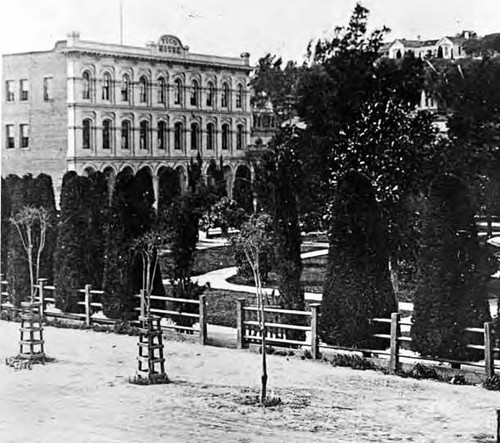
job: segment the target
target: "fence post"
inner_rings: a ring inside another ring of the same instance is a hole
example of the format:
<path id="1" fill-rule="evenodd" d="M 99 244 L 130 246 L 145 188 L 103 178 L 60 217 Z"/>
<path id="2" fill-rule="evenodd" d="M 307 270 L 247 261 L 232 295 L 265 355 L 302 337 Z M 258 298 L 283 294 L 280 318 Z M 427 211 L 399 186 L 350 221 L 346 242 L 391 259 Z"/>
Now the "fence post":
<path id="1" fill-rule="evenodd" d="M 496 442 L 499 443 L 500 443 L 500 409 L 497 409 L 497 429 Z"/>
<path id="2" fill-rule="evenodd" d="M 39 300 L 41 304 L 41 314 L 40 312 L 42 322 L 44 321 L 45 313 L 45 301 L 44 290 L 45 282 L 48 280 L 44 278 L 39 278 L 38 281 L 39 296 Z"/>
<path id="3" fill-rule="evenodd" d="M 207 343 L 207 329 L 206 306 L 206 297 L 205 295 L 201 295 L 199 299 L 199 319 L 200 337 L 200 341 L 202 345 L 206 345 Z"/>
<path id="4" fill-rule="evenodd" d="M 389 369 L 391 373 L 395 373 L 399 367 L 399 343 L 398 339 L 399 333 L 399 329 L 400 313 L 392 313 L 391 316 L 390 344 L 390 352 Z"/>
<path id="5" fill-rule="evenodd" d="M 142 289 L 140 291 L 140 315 L 141 317 L 145 317 L 146 316 L 145 298 L 145 291 L 146 290 Z"/>
<path id="6" fill-rule="evenodd" d="M 90 284 L 86 284 L 84 289 L 85 293 L 85 302 L 84 300 L 85 306 L 85 323 L 87 327 L 90 327 L 91 323 L 91 296 L 90 289 L 91 291 L 91 286 Z"/>
<path id="7" fill-rule="evenodd" d="M 311 311 L 311 355 L 313 359 L 319 359 L 319 348 L 318 325 L 318 318 L 320 303 L 314 303 L 310 305 Z"/>
<path id="8" fill-rule="evenodd" d="M 242 349 L 246 347 L 245 338 L 244 339 L 245 328 L 244 323 L 245 317 L 245 313 L 244 309 L 245 305 L 245 299 L 236 299 L 237 305 L 237 349 Z"/>
<path id="9" fill-rule="evenodd" d="M 492 322 L 484 322 L 484 347 L 485 367 L 486 377 L 490 377 L 494 375 L 494 367 L 492 330 L 491 332 Z"/>

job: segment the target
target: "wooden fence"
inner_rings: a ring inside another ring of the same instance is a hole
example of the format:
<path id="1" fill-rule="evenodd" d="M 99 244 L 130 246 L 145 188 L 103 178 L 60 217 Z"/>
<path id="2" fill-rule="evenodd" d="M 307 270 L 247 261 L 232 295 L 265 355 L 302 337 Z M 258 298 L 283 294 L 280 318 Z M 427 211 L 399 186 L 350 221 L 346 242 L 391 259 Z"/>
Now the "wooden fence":
<path id="1" fill-rule="evenodd" d="M 275 307 L 264 307 L 265 314 L 269 314 L 265 319 L 265 327 L 269 332 L 266 336 L 266 342 L 283 345 L 306 346 L 311 348 L 311 356 L 315 359 L 319 358 L 318 322 L 319 304 L 310 304 L 311 310 L 309 311 L 288 310 Z M 250 342 L 262 342 L 262 333 L 258 330 L 259 322 L 254 318 L 258 311 L 258 306 L 246 306 L 244 298 L 237 300 L 237 348 L 240 349 L 247 347 Z M 307 334 L 304 341 L 289 339 L 286 338 L 286 331 L 301 331 L 305 334 L 310 332 L 310 340 L 307 342 Z M 306 317 L 309 321 L 309 325 L 297 325 L 286 323 L 283 319 L 288 316 L 297 316 Z"/>
<path id="2" fill-rule="evenodd" d="M 390 323 L 390 334 L 374 334 L 375 337 L 389 340 L 390 344 L 389 357 L 389 371 L 396 372 L 400 367 L 400 360 L 403 358 L 413 360 L 435 361 L 449 363 L 456 366 L 464 365 L 484 368 L 487 378 L 495 374 L 494 355 L 495 352 L 500 352 L 500 348 L 494 347 L 494 338 L 492 324 L 491 322 L 485 322 L 483 328 L 473 327 L 465 328 L 464 333 L 467 332 L 481 334 L 483 338 L 483 344 L 468 344 L 467 348 L 483 351 L 484 355 L 484 364 L 474 362 L 470 362 L 448 359 L 437 359 L 415 355 L 405 355 L 401 353 L 401 342 L 412 342 L 412 338 L 408 336 L 401 336 L 401 325 L 405 325 L 412 326 L 412 322 L 407 319 L 402 321 L 400 313 L 393 313 L 390 318 L 375 318 L 371 320 L 380 323 Z"/>
<path id="3" fill-rule="evenodd" d="M 48 317 L 83 321 L 85 325 L 89 327 L 93 324 L 113 324 L 117 321 L 103 316 L 96 317 L 93 312 L 95 310 L 103 311 L 102 297 L 105 291 L 92 289 L 91 285 L 87 285 L 82 289 L 77 290 L 79 298 L 77 305 L 83 307 L 83 312 L 79 313 L 75 312 L 58 312 L 53 310 L 47 309 L 47 304 L 55 304 L 55 298 L 54 293 L 56 288 L 46 284 L 46 279 L 39 279 L 37 286 L 38 292 L 37 299 L 42 305 L 41 315 L 43 319 Z M 205 295 L 201 296 L 199 300 L 185 299 L 152 295 L 150 299 L 163 301 L 175 305 L 192 304 L 198 306 L 197 312 L 193 313 L 165 309 L 151 308 L 150 312 L 158 315 L 163 318 L 188 317 L 197 319 L 200 326 L 198 329 L 191 327 L 176 325 L 163 324 L 162 328 L 168 330 L 175 330 L 178 332 L 183 332 L 198 333 L 201 344 L 207 344 L 206 303 Z M 18 311 L 19 309 L 5 301 L 9 294 L 7 290 L 8 281 L 1 279 L 0 310 Z M 134 309 L 142 315 L 145 313 L 144 294 L 142 290 L 141 293 L 134 296 L 140 300 L 140 305 Z M 139 321 L 133 321 L 132 324 L 139 324 Z"/>

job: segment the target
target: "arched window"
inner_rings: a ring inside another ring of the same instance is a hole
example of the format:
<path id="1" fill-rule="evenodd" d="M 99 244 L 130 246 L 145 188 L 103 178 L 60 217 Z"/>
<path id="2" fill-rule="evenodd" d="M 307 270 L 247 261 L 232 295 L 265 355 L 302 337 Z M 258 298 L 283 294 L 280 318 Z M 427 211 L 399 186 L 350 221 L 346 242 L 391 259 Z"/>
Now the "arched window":
<path id="1" fill-rule="evenodd" d="M 139 81 L 139 101 L 142 103 L 147 103 L 148 93 L 148 86 L 147 79 L 145 76 L 141 76 L 141 77 Z"/>
<path id="2" fill-rule="evenodd" d="M 242 108 L 243 100 L 243 87 L 240 83 L 237 88 L 236 103 L 236 108 Z"/>
<path id="3" fill-rule="evenodd" d="M 215 132 L 215 128 L 213 123 L 208 123 L 206 128 L 207 134 L 207 150 L 213 150 L 214 148 Z"/>
<path id="4" fill-rule="evenodd" d="M 199 93 L 199 86 L 197 81 L 193 79 L 191 89 L 191 93 L 190 102 L 191 106 L 198 106 L 198 105 L 199 99 L 198 101 Z"/>
<path id="5" fill-rule="evenodd" d="M 229 85 L 228 87 L 227 83 L 224 83 L 222 87 L 221 103 L 221 107 L 226 108 L 228 107 L 229 99 Z"/>
<path id="6" fill-rule="evenodd" d="M 174 92 L 174 103 L 179 105 L 182 104 L 182 91 L 183 85 L 182 87 L 182 82 L 180 79 L 176 79 L 175 81 Z"/>
<path id="7" fill-rule="evenodd" d="M 121 125 L 121 145 L 122 149 L 130 149 L 131 131 L 131 126 L 130 121 L 126 120 L 124 120 Z"/>
<path id="8" fill-rule="evenodd" d="M 191 126 L 191 150 L 198 150 L 199 148 L 199 125 L 196 123 L 192 123 Z"/>
<path id="9" fill-rule="evenodd" d="M 244 139 L 244 129 L 243 125 L 239 124 L 237 127 L 237 135 L 236 148 L 237 150 L 241 150 L 243 149 Z"/>
<path id="10" fill-rule="evenodd" d="M 209 107 L 213 107 L 215 103 L 215 88 L 213 83 L 208 81 L 207 88 L 206 105 Z"/>
<path id="11" fill-rule="evenodd" d="M 109 120 L 104 120 L 103 123 L 102 141 L 102 145 L 103 149 L 110 149 L 111 147 L 111 121 Z"/>
<path id="12" fill-rule="evenodd" d="M 229 125 L 227 124 L 223 124 L 222 127 L 222 149 L 225 150 L 229 149 L 230 141 L 230 136 Z"/>
<path id="13" fill-rule="evenodd" d="M 182 123 L 178 122 L 174 124 L 174 149 L 179 150 L 181 150 L 183 146 L 183 127 Z"/>
<path id="14" fill-rule="evenodd" d="M 163 77 L 160 77 L 158 80 L 158 103 L 163 104 L 165 103 L 166 99 L 166 85 L 165 81 Z"/>
<path id="15" fill-rule="evenodd" d="M 85 119 L 83 120 L 83 124 L 82 145 L 83 149 L 90 149 L 91 147 L 91 120 L 89 119 Z"/>
<path id="16" fill-rule="evenodd" d="M 124 74 L 122 78 L 121 87 L 121 100 L 124 101 L 128 102 L 130 97 L 130 78 L 128 74 Z"/>
<path id="17" fill-rule="evenodd" d="M 158 149 L 165 149 L 166 147 L 166 124 L 163 120 L 158 123 L 157 131 L 158 141 L 157 147 L 158 145 Z"/>
<path id="18" fill-rule="evenodd" d="M 109 73 L 105 73 L 103 78 L 102 89 L 102 99 L 107 101 L 111 100 L 111 76 Z"/>
<path id="19" fill-rule="evenodd" d="M 91 98 L 91 76 L 89 72 L 85 71 L 82 76 L 82 98 L 85 100 L 90 100 Z"/>
<path id="20" fill-rule="evenodd" d="M 144 120 L 140 122 L 140 131 L 139 129 L 140 135 L 139 139 L 140 143 L 140 149 L 145 149 L 146 151 L 149 147 L 149 122 L 145 120 Z"/>

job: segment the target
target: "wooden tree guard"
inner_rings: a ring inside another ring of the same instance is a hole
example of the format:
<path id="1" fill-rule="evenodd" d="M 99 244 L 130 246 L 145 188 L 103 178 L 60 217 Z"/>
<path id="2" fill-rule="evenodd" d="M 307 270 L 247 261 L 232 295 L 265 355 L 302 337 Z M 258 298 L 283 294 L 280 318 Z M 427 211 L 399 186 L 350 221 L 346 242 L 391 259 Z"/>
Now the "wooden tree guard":
<path id="1" fill-rule="evenodd" d="M 42 319 L 42 303 L 38 302 L 22 302 L 21 305 L 22 310 L 21 315 L 20 340 L 19 342 L 20 348 L 19 357 L 23 359 L 27 359 L 31 361 L 46 361 L 46 356 L 44 350 L 44 345 Z"/>
<path id="2" fill-rule="evenodd" d="M 160 317 L 152 316 L 140 316 L 139 319 L 141 323 L 138 347 L 138 370 L 135 378 L 131 380 L 133 383 L 142 384 L 148 384 L 165 383 L 169 381 L 165 370 L 163 350 L 162 333 L 160 322 Z"/>

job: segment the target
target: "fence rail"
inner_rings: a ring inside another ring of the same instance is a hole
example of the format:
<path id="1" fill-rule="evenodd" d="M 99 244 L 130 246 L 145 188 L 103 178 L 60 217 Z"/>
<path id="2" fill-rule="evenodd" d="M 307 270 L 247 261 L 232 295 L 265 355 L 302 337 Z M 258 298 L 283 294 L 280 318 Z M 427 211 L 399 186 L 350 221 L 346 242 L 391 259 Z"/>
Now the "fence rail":
<path id="1" fill-rule="evenodd" d="M 318 322 L 319 304 L 311 304 L 311 311 L 306 311 L 292 310 L 273 307 L 264 307 L 264 314 L 277 314 L 277 317 L 270 321 L 264 318 L 264 328 L 266 335 L 266 342 L 279 344 L 310 347 L 311 351 L 311 356 L 315 359 L 319 358 Z M 262 332 L 257 329 L 260 324 L 260 322 L 248 317 L 260 311 L 257 306 L 245 306 L 245 299 L 237 299 L 237 348 L 240 349 L 247 347 L 250 342 L 262 342 Z M 301 316 L 310 318 L 309 325 L 301 325 L 286 323 L 283 319 L 284 316 Z M 306 334 L 306 339 L 302 341 L 291 338 L 283 338 L 287 336 L 286 331 L 302 332 Z M 307 342 L 307 333 L 310 333 L 310 340 Z"/>
<path id="2" fill-rule="evenodd" d="M 389 365 L 390 372 L 396 372 L 400 366 L 400 359 L 405 358 L 432 361 L 437 360 L 421 356 L 409 356 L 400 353 L 400 342 L 412 342 L 412 338 L 407 336 L 401 336 L 400 325 L 412 325 L 412 322 L 407 320 L 401 320 L 401 313 L 393 313 L 390 319 L 382 318 L 376 318 L 372 319 L 373 322 L 384 323 L 391 323 L 391 330 L 390 334 L 372 334 L 376 337 L 390 340 Z M 494 340 L 492 322 L 485 322 L 483 328 L 473 327 L 466 327 L 463 332 L 482 333 L 484 341 L 482 345 L 478 344 L 467 344 L 466 348 L 480 350 L 484 352 L 484 364 L 447 359 L 438 359 L 439 362 L 445 362 L 457 365 L 466 365 L 478 367 L 484 367 L 485 373 L 488 378 L 495 374 L 494 356 L 494 352 L 500 352 L 500 349 L 493 346 Z"/>
<path id="3" fill-rule="evenodd" d="M 93 314 L 93 309 L 103 310 L 103 306 L 101 298 L 104 294 L 104 291 L 91 288 L 91 285 L 85 285 L 85 287 L 76 291 L 80 298 L 83 296 L 83 300 L 79 299 L 76 303 L 77 306 L 83 307 L 83 312 L 59 312 L 47 309 L 47 304 L 55 304 L 56 301 L 54 296 L 55 286 L 47 285 L 46 279 L 40 278 L 36 286 L 37 290 L 37 299 L 42 305 L 41 313 L 42 319 L 50 317 L 55 318 L 83 321 L 88 328 L 93 324 L 114 324 L 116 320 L 105 317 L 95 317 Z M 206 300 L 204 294 L 198 300 L 152 295 L 150 299 L 172 303 L 185 304 L 190 304 L 198 306 L 198 313 L 184 312 L 166 309 L 151 308 L 150 312 L 158 314 L 162 317 L 187 317 L 198 320 L 200 326 L 197 328 L 173 324 L 162 325 L 162 328 L 167 330 L 186 331 L 199 333 L 200 341 L 203 345 L 207 343 L 206 305 Z M 0 312 L 4 310 L 17 311 L 20 310 L 13 305 L 5 301 L 9 295 L 7 288 L 8 282 L 2 278 L 0 281 L 1 285 L 0 298 Z M 141 293 L 134 296 L 140 299 L 140 306 L 135 308 L 135 311 L 139 311 L 141 315 L 145 315 L 144 302 L 144 295 L 142 290 Z M 138 324 L 138 320 L 131 323 Z"/>

